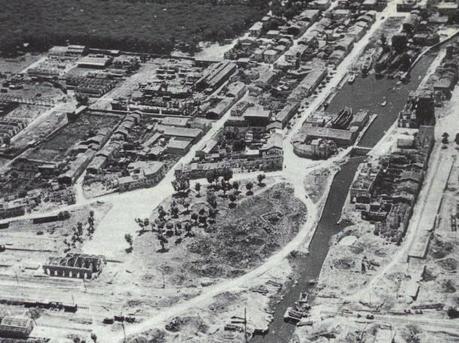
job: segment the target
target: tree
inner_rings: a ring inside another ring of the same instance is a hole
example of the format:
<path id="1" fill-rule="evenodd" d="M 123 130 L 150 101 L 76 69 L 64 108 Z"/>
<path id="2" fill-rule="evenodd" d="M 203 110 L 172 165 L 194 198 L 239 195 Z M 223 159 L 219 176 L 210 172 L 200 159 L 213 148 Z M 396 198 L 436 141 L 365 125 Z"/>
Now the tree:
<path id="1" fill-rule="evenodd" d="M 186 232 L 185 237 L 189 237 L 193 236 L 192 230 L 192 226 L 189 222 L 185 223 L 185 227 L 184 228 Z"/>
<path id="2" fill-rule="evenodd" d="M 455 141 L 456 145 L 458 145 L 459 147 L 459 133 L 457 133 L 455 137 Z"/>
<path id="3" fill-rule="evenodd" d="M 164 209 L 163 206 L 160 205 L 158 208 L 158 215 L 160 219 L 163 219 L 166 215 L 167 214 Z"/>
<path id="4" fill-rule="evenodd" d="M 81 236 L 83 233 L 83 224 L 81 222 L 77 222 L 77 232 L 78 236 Z"/>
<path id="5" fill-rule="evenodd" d="M 195 224 L 197 224 L 198 216 L 198 214 L 194 212 L 191 214 L 191 219 L 194 220 Z"/>
<path id="6" fill-rule="evenodd" d="M 39 309 L 35 308 L 32 308 L 27 311 L 29 316 L 30 316 L 31 319 L 35 321 L 36 320 L 40 317 L 40 313 L 41 314 Z"/>
<path id="7" fill-rule="evenodd" d="M 154 221 L 156 221 L 156 225 L 158 229 L 159 232 L 161 232 L 165 225 L 165 221 L 161 219 L 157 218 L 158 219 Z"/>
<path id="8" fill-rule="evenodd" d="M 387 40 L 386 36 L 383 34 L 382 34 L 380 39 L 381 43 L 382 46 L 386 46 Z"/>
<path id="9" fill-rule="evenodd" d="M 241 151 L 245 149 L 245 141 L 242 139 L 238 139 L 233 142 L 232 150 L 238 152 L 236 151 Z"/>
<path id="10" fill-rule="evenodd" d="M 182 232 L 181 229 L 181 225 L 182 224 L 178 223 L 175 226 L 174 233 L 176 236 L 180 236 Z"/>
<path id="11" fill-rule="evenodd" d="M 91 235 L 95 230 L 95 225 L 94 227 L 95 221 L 94 216 L 94 212 L 92 209 L 89 213 L 88 221 L 88 236 L 92 236 Z"/>
<path id="12" fill-rule="evenodd" d="M 93 222 L 88 222 L 88 226 L 87 231 L 88 236 L 90 236 L 94 233 L 95 229 L 94 224 Z"/>
<path id="13" fill-rule="evenodd" d="M 259 186 L 263 186 L 263 184 L 264 186 L 263 181 L 265 178 L 266 177 L 265 174 L 258 174 L 257 176 L 258 184 Z"/>
<path id="14" fill-rule="evenodd" d="M 207 225 L 207 216 L 205 215 L 201 215 L 200 217 L 199 215 L 199 220 L 200 224 L 202 224 L 205 228 Z"/>
<path id="15" fill-rule="evenodd" d="M 179 210 L 177 206 L 175 205 L 171 205 L 170 212 L 173 218 L 177 218 L 178 216 Z"/>
<path id="16" fill-rule="evenodd" d="M 217 211 L 215 208 L 209 208 L 209 217 L 214 218 L 216 217 Z"/>
<path id="17" fill-rule="evenodd" d="M 89 226 L 93 227 L 94 225 L 94 214 L 91 215 L 91 213 L 88 218 L 88 222 Z"/>
<path id="18" fill-rule="evenodd" d="M 248 182 L 246 185 L 247 193 L 247 195 L 249 195 L 253 194 L 251 190 L 252 190 L 253 186 L 253 183 L 252 182 Z"/>
<path id="19" fill-rule="evenodd" d="M 228 168 L 224 168 L 222 174 L 223 177 L 225 181 L 229 181 L 233 176 L 233 172 L 232 169 Z"/>
<path id="20" fill-rule="evenodd" d="M 228 189 L 228 183 L 226 182 L 224 178 L 222 178 L 221 181 L 221 185 L 224 195 L 225 197 L 226 195 L 226 193 Z"/>
<path id="21" fill-rule="evenodd" d="M 271 11 L 274 16 L 282 16 L 283 12 L 283 8 L 280 0 L 272 0 L 271 5 Z"/>
<path id="22" fill-rule="evenodd" d="M 128 234 L 124 234 L 126 235 L 124 237 L 126 241 L 129 245 L 129 248 L 125 249 L 127 250 L 125 251 L 129 253 L 132 252 L 133 248 L 133 240 L 132 235 Z"/>
<path id="23" fill-rule="evenodd" d="M 165 235 L 159 234 L 157 237 L 161 246 L 160 252 L 166 252 L 167 250 L 165 246 L 166 243 L 168 243 L 168 240 L 163 236 Z"/>
<path id="24" fill-rule="evenodd" d="M 195 189 L 197 193 L 197 196 L 200 197 L 201 184 L 198 182 L 195 184 Z"/>
<path id="25" fill-rule="evenodd" d="M 445 131 L 442 135 L 442 144 L 448 144 L 449 142 L 449 134 L 446 132 Z"/>
<path id="26" fill-rule="evenodd" d="M 210 170 L 206 172 L 206 178 L 209 184 L 211 184 L 215 181 L 216 177 L 215 171 L 214 170 Z"/>
<path id="27" fill-rule="evenodd" d="M 80 93 L 76 93 L 75 96 L 76 100 L 78 104 L 79 105 L 83 106 L 87 106 L 89 103 L 89 97 L 86 95 Z"/>
<path id="28" fill-rule="evenodd" d="M 211 207 L 216 208 L 218 204 L 217 203 L 217 199 L 214 193 L 210 191 L 208 192 L 207 193 L 207 201 Z"/>
<path id="29" fill-rule="evenodd" d="M 90 336 L 93 342 L 96 343 L 97 343 L 97 337 L 95 333 L 91 333 L 91 336 Z"/>
<path id="30" fill-rule="evenodd" d="M 454 319 L 459 318 L 459 310 L 458 310 L 453 307 L 449 307 L 447 311 L 447 314 L 450 319 Z"/>
<path id="31" fill-rule="evenodd" d="M 235 206 L 234 203 L 236 200 L 236 196 L 234 194 L 230 194 L 229 197 L 230 203 L 230 207 L 234 207 Z"/>
<path id="32" fill-rule="evenodd" d="M 293 19 L 293 18 L 296 14 L 297 13 L 297 9 L 293 7 L 289 7 L 291 8 L 286 9 L 284 12 L 285 17 L 289 20 Z"/>
<path id="33" fill-rule="evenodd" d="M 186 214 L 187 213 L 189 212 L 189 208 L 191 204 L 190 203 L 189 201 L 185 201 L 183 204 L 183 206 L 186 210 Z"/>
<path id="34" fill-rule="evenodd" d="M 174 189 L 178 194 L 183 195 L 183 194 L 188 192 L 190 186 L 190 182 L 188 178 L 184 177 L 183 177 L 179 179 L 175 179 L 175 180 L 171 182 Z"/>
<path id="35" fill-rule="evenodd" d="M 238 181 L 234 181 L 232 185 L 232 186 L 236 193 L 237 195 L 240 185 Z"/>

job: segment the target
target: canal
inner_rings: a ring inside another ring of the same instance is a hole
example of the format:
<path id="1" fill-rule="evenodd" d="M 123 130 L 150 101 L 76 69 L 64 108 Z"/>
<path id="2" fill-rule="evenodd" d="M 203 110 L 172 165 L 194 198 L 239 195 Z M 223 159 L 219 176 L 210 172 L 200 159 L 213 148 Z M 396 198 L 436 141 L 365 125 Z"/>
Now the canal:
<path id="1" fill-rule="evenodd" d="M 362 109 L 368 110 L 371 114 L 376 113 L 378 116 L 362 138 L 359 145 L 365 147 L 372 147 L 381 139 L 385 132 L 393 123 L 396 119 L 400 110 L 404 107 L 410 91 L 416 90 L 420 83 L 424 77 L 429 66 L 433 61 L 436 55 L 428 54 L 412 69 L 410 82 L 397 85 L 397 80 L 382 78 L 384 79 L 376 79 L 373 74 L 365 78 L 357 78 L 353 84 L 345 84 L 332 100 L 326 110 L 332 112 L 337 112 L 346 106 L 350 106 L 354 113 Z M 387 103 L 385 107 L 380 105 L 385 99 Z"/>
<path id="2" fill-rule="evenodd" d="M 310 292 L 314 286 L 307 282 L 318 278 L 324 261 L 328 253 L 330 238 L 341 230 L 342 226 L 337 225 L 349 188 L 359 164 L 363 161 L 365 157 L 354 157 L 344 164 L 333 180 L 329 194 L 335 195 L 328 197 L 321 217 L 309 247 L 309 254 L 298 261 L 298 282 L 288 284 L 284 297 L 274 308 L 273 320 L 266 335 L 253 337 L 251 343 L 276 343 L 289 342 L 292 336 L 296 326 L 285 322 L 283 317 L 286 309 L 299 299 L 302 292 Z M 417 89 L 435 55 L 431 54 L 426 56 L 412 69 L 410 82 L 397 85 L 397 81 L 388 79 L 377 79 L 372 75 L 365 78 L 357 78 L 353 84 L 345 84 L 332 100 L 326 111 L 338 111 L 345 106 L 351 106 L 354 112 L 363 109 L 379 114 L 362 138 L 360 146 L 372 147 L 383 137 L 385 132 L 394 122 L 404 106 L 410 91 Z M 381 106 L 383 99 L 388 103 L 385 107 Z"/>

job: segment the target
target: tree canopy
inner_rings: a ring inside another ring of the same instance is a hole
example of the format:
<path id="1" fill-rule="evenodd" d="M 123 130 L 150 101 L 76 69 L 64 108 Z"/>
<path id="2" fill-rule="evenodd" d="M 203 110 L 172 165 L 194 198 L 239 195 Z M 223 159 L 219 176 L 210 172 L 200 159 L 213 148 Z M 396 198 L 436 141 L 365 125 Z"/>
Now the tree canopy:
<path id="1" fill-rule="evenodd" d="M 193 52 L 200 41 L 220 41 L 240 34 L 255 21 L 261 18 L 265 12 L 267 4 L 261 1 L 245 4 L 236 3 L 221 4 L 207 0 L 56 0 L 24 0 L 18 1 L 0 0 L 0 48 L 4 54 L 10 52 L 27 41 L 34 50 L 43 51 L 54 45 L 63 45 L 67 43 L 88 45 L 93 47 L 155 53 L 169 53 L 175 46 Z"/>

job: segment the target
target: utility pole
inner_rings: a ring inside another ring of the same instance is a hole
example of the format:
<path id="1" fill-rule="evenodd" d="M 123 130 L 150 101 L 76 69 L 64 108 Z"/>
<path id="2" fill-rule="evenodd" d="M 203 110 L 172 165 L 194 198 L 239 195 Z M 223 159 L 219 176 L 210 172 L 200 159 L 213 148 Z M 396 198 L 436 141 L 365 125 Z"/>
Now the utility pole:
<path id="1" fill-rule="evenodd" d="M 127 341 L 125 329 L 124 320 L 122 322 L 123 336 L 124 336 L 123 343 L 126 343 Z"/>
<path id="2" fill-rule="evenodd" d="M 123 339 L 123 343 L 127 343 L 126 333 L 125 328 L 125 323 L 124 319 L 125 319 L 122 312 L 121 313 L 121 321 L 123 333 L 124 338 Z"/>
<path id="3" fill-rule="evenodd" d="M 247 330 L 247 314 L 246 307 L 244 307 L 244 337 L 245 343 L 248 343 Z"/>

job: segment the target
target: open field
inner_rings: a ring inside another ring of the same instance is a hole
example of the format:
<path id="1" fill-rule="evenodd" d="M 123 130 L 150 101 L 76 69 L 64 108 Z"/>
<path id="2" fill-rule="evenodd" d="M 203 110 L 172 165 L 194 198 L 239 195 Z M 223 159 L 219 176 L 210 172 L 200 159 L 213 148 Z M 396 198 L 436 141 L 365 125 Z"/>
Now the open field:
<path id="1" fill-rule="evenodd" d="M 100 277 L 84 284 L 79 280 L 52 278 L 31 278 L 32 274 L 42 274 L 39 266 L 51 252 L 33 252 L 22 263 L 27 269 L 18 276 L 23 287 L 18 294 L 10 273 L 0 279 L 6 298 L 19 294 L 24 298 L 41 299 L 48 298 L 56 301 L 77 302 L 79 307 L 76 315 L 44 311 L 40 313 L 34 334 L 40 335 L 42 331 L 61 342 L 70 342 L 73 335 L 85 336 L 90 330 L 102 327 L 118 332 L 122 329 L 119 323 L 103 325 L 102 320 L 121 313 L 135 316 L 136 322 L 145 320 L 162 309 L 198 296 L 204 289 L 200 286 L 213 285 L 219 278 L 237 275 L 242 271 L 257 267 L 266 258 L 286 244 L 298 232 L 300 224 L 305 218 L 306 210 L 303 204 L 293 197 L 293 190 L 287 183 L 280 183 L 274 178 L 268 178 L 261 184 L 254 185 L 251 195 L 246 195 L 246 181 L 240 183 L 239 194 L 233 208 L 221 191 L 217 192 L 218 210 L 214 223 L 204 227 L 194 227 L 192 236 L 186 237 L 182 234 L 183 242 L 175 245 L 171 242 L 167 247 L 167 251 L 161 251 L 155 233 L 148 230 L 135 238 L 132 253 L 128 252 L 118 260 L 109 260 Z M 211 338 L 219 338 L 228 335 L 221 330 L 223 325 L 230 322 L 234 314 L 241 315 L 244 303 L 252 304 L 257 310 L 252 310 L 249 325 L 259 327 L 266 326 L 266 294 L 277 294 L 280 284 L 266 282 L 274 279 L 270 272 L 256 281 L 265 286 L 234 294 L 227 292 L 217 296 L 202 315 L 191 309 L 164 330 L 153 333 L 144 333 L 180 339 L 184 339 L 200 333 L 209 333 Z M 95 210 L 96 227 L 106 210 L 104 204 L 96 204 L 81 211 L 81 216 L 72 215 L 73 222 L 66 223 L 64 230 L 54 225 L 47 225 L 39 236 L 41 243 L 50 240 L 49 249 L 55 254 L 68 246 L 62 243 L 64 238 L 69 239 L 77 220 L 85 223 L 89 208 Z M 216 265 L 222 266 L 227 274 L 201 275 L 195 270 L 187 270 L 185 261 L 192 261 L 196 265 L 211 266 L 203 271 L 214 271 Z M 189 199 L 197 202 L 190 207 L 194 212 L 200 204 L 206 207 L 205 185 L 199 195 L 194 189 Z M 208 261 L 207 254 L 189 251 L 194 242 L 207 243 L 214 261 Z M 16 234 L 15 240 L 32 238 L 29 233 L 35 228 L 29 228 Z M 242 258 L 230 253 L 236 246 L 244 246 Z M 26 222 L 12 223 L 8 231 L 15 232 Z M 44 249 L 37 240 L 30 248 Z M 52 297 L 45 295 L 54 286 Z M 90 238 L 84 229 L 84 241 Z M 79 242 L 71 251 L 79 251 Z M 288 266 L 281 273 L 288 273 Z M 264 225 L 252 226 L 256 219 L 257 224 Z M 232 226 L 236 222 L 242 226 Z M 40 284 L 36 289 L 31 287 Z M 248 229 L 241 233 L 242 228 Z"/>
<path id="2" fill-rule="evenodd" d="M 75 44 L 82 44 L 106 48 L 158 53 L 169 53 L 175 46 L 192 52 L 200 41 L 213 40 L 221 40 L 234 37 L 242 32 L 252 23 L 265 14 L 267 1 L 253 1 L 254 5 L 234 4 L 218 5 L 208 0 L 129 1 L 120 0 L 112 1 L 95 1 L 91 0 L 75 1 L 45 0 L 38 3 L 31 1 L 13 1 L 1 0 L 0 25 L 2 52 L 7 53 L 14 51 L 16 45 L 26 42 L 31 44 L 32 49 L 44 51 L 54 44 L 64 45 L 67 40 Z"/>
<path id="3" fill-rule="evenodd" d="M 62 125 L 65 125 L 66 121 L 66 117 L 65 114 L 59 111 L 51 111 L 50 115 L 45 118 L 44 120 L 40 120 L 33 128 L 27 128 L 27 134 L 20 133 L 22 134 L 15 136 L 12 142 L 11 147 L 12 150 L 17 149 L 19 150 L 26 147 L 32 142 L 39 142 L 44 139 L 55 130 Z M 42 110 L 37 114 L 41 115 Z"/>
<path id="4" fill-rule="evenodd" d="M 31 64 L 39 60 L 42 56 L 38 54 L 28 54 L 14 58 L 4 58 L 0 59 L 0 74 L 10 74 L 18 73 Z"/>
<path id="5" fill-rule="evenodd" d="M 350 226 L 345 229 L 336 236 L 322 268 L 318 288 L 318 296 L 337 298 L 352 294 L 355 290 L 364 286 L 375 272 L 383 265 L 389 262 L 393 253 L 396 251 L 397 247 L 388 243 L 382 238 L 374 235 L 372 225 L 368 223 L 358 223 L 360 224 Z"/>
<path id="6" fill-rule="evenodd" d="M 116 117 L 93 115 L 83 115 L 73 122 L 69 122 L 66 126 L 61 129 L 49 139 L 40 145 L 37 152 L 35 154 L 36 158 L 46 160 L 55 161 L 64 158 L 68 149 L 72 147 L 74 144 L 83 139 L 90 136 L 90 133 L 105 128 L 113 128 L 118 121 Z"/>
<path id="7" fill-rule="evenodd" d="M 0 275 L 10 275 L 18 266 L 22 266 L 22 276 L 26 277 L 31 271 L 35 271 L 39 274 L 43 274 L 42 270 L 34 267 L 28 268 L 28 266 L 38 266 L 46 261 L 49 256 L 54 255 L 64 255 L 64 251 L 69 247 L 64 241 L 71 241 L 71 237 L 74 229 L 79 222 L 85 224 L 89 216 L 89 211 L 94 210 L 95 226 L 101 221 L 110 208 L 109 204 L 96 204 L 69 211 L 70 217 L 65 220 L 46 223 L 35 223 L 31 220 L 22 220 L 12 221 L 7 229 L 0 230 L 0 239 L 7 249 L 2 254 L 2 267 L 0 270 Z M 75 252 L 79 250 L 77 241 L 75 245 L 70 248 Z M 88 236 L 83 239 L 89 239 Z"/>
<path id="8" fill-rule="evenodd" d="M 183 209 L 176 219 L 170 218 L 168 223 L 181 223 L 181 231 L 185 234 L 184 228 L 187 222 L 194 223 L 190 234 L 170 236 L 166 233 L 168 241 L 166 249 L 162 252 L 156 232 L 141 233 L 134 241 L 132 255 L 128 257 L 128 267 L 135 274 L 142 273 L 140 282 L 160 285 L 164 282 L 170 286 L 191 286 L 201 282 L 207 283 L 219 278 L 235 277 L 258 265 L 265 259 L 290 241 L 297 233 L 300 225 L 305 219 L 306 211 L 301 202 L 293 197 L 293 191 L 286 183 L 271 185 L 266 190 L 262 188 L 252 196 L 245 196 L 242 186 L 235 207 L 231 206 L 226 198 L 217 197 L 219 203 L 215 218 L 209 218 L 211 223 L 205 226 L 197 223 L 202 220 L 191 218 L 192 213 L 208 212 L 210 207 L 206 202 L 205 196 L 192 198 L 189 212 Z M 161 205 L 167 210 L 167 204 Z"/>
<path id="9" fill-rule="evenodd" d="M 9 119 L 18 119 L 22 120 L 26 122 L 29 122 L 33 120 L 41 114 L 47 110 L 47 108 L 42 106 L 23 104 L 21 104 L 15 109 L 6 115 L 4 118 Z"/>
<path id="10" fill-rule="evenodd" d="M 342 316 L 331 315 L 325 310 L 322 314 L 321 318 L 317 317 L 317 322 L 312 326 L 307 326 L 299 327 L 291 342 L 301 343 L 312 342 L 330 342 L 326 337 L 333 336 L 338 342 L 371 342 L 386 341 L 410 343 L 415 342 L 429 342 L 448 343 L 457 341 L 457 335 L 454 331 L 447 328 L 439 330 L 435 323 L 428 320 L 420 320 L 414 317 L 406 320 L 402 316 L 379 317 L 377 322 L 365 318 L 365 313 L 362 314 L 360 319 L 352 315 Z"/>
<path id="11" fill-rule="evenodd" d="M 34 99 L 38 101 L 43 100 L 55 100 L 63 96 L 63 92 L 55 87 L 49 82 L 29 81 L 25 81 L 20 83 L 22 88 L 16 90 L 8 89 L 8 93 L 4 94 L 13 97 L 20 97 L 30 99 Z"/>

